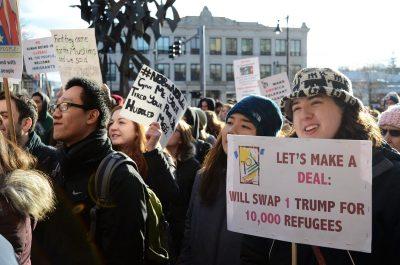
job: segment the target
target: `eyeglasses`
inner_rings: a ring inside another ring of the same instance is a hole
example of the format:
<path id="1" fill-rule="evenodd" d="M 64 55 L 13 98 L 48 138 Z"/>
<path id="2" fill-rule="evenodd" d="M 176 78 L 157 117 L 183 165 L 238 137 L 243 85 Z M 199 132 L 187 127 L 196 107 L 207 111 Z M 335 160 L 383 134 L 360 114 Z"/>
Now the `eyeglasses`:
<path id="1" fill-rule="evenodd" d="M 381 129 L 381 132 L 384 137 L 388 132 L 390 136 L 395 137 L 399 137 L 400 135 L 400 130 L 391 129 L 387 130 L 389 129 Z"/>
<path id="2" fill-rule="evenodd" d="M 54 111 L 58 108 L 61 112 L 65 112 L 71 107 L 75 107 L 80 108 L 84 110 L 90 110 L 86 106 L 69 102 L 60 102 L 62 103 L 55 104 L 50 107 L 51 112 L 56 112 Z"/>

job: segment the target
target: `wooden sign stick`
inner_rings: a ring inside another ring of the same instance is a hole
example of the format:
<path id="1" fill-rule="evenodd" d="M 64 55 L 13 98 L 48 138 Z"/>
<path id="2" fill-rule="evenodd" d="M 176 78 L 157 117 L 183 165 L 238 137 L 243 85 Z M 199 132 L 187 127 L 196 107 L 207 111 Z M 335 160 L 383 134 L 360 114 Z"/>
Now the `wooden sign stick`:
<path id="1" fill-rule="evenodd" d="M 292 257 L 292 263 L 290 264 L 295 265 L 297 265 L 297 247 L 296 243 L 291 243 L 292 247 L 291 250 L 292 248 L 292 254 L 291 259 Z"/>

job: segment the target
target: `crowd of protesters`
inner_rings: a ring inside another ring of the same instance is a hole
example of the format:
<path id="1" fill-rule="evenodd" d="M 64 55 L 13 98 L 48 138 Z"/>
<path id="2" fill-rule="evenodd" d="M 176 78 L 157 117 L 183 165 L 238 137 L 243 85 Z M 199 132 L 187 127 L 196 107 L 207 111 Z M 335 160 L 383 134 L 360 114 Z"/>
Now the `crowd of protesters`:
<path id="1" fill-rule="evenodd" d="M 45 94 L 38 92 L 29 97 L 11 94 L 12 119 L 8 113 L 5 93 L 0 94 L 0 264 L 149 264 L 176 265 L 291 264 L 291 243 L 232 232 L 227 229 L 226 184 L 228 134 L 281 137 L 363 140 L 372 141 L 372 253 L 368 253 L 298 244 L 297 259 L 299 264 L 399 264 L 400 256 L 400 111 L 399 97 L 394 91 L 382 98 L 383 112 L 368 109 L 352 92 L 351 81 L 340 72 L 326 68 L 307 68 L 299 71 L 293 80 L 293 92 L 281 100 L 280 106 L 270 99 L 260 96 L 248 96 L 237 102 L 222 103 L 211 98 L 202 98 L 196 107 L 189 106 L 163 150 L 160 145 L 162 134 L 160 124 L 154 122 L 147 127 L 121 116 L 125 98 L 111 94 L 106 85 L 100 86 L 85 78 L 72 78 L 65 86 L 53 105 Z M 135 163 L 123 163 L 116 167 L 109 179 L 110 204 L 98 208 L 95 191 L 100 188 L 96 182 L 100 164 L 116 151 L 120 152 Z M 150 233 L 149 217 L 155 209 L 149 206 L 149 190 L 153 191 L 161 206 L 167 245 L 164 253 L 161 242 L 157 242 L 159 249 L 151 248 L 156 240 Z M 16 144 L 9 129 L 12 120 L 14 124 Z M 316 80 L 322 77 L 328 81 L 319 86 Z"/>

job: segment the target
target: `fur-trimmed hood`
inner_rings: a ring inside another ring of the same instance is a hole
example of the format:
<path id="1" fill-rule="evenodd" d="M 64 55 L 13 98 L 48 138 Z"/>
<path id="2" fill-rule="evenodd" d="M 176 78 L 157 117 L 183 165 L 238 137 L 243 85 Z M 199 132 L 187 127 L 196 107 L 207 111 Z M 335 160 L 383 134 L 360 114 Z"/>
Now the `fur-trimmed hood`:
<path id="1" fill-rule="evenodd" d="M 54 209 L 55 199 L 53 189 L 48 179 L 40 173 L 35 171 L 16 170 L 6 176 L 0 176 L 0 196 L 3 196 L 11 205 L 14 209 L 23 215 L 29 215 L 36 220 L 42 220 L 48 213 Z"/>

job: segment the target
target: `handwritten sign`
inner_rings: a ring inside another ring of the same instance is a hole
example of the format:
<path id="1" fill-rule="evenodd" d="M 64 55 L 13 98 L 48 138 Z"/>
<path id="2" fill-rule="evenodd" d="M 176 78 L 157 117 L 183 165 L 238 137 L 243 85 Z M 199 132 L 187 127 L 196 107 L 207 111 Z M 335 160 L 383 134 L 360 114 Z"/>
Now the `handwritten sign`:
<path id="1" fill-rule="evenodd" d="M 160 141 L 162 147 L 165 147 L 170 137 L 174 131 L 178 122 L 183 115 L 187 107 L 187 103 L 185 98 L 181 91 L 167 78 L 144 64 L 137 77 L 121 111 L 121 116 L 134 121 L 140 124 L 147 126 L 154 122 L 159 122 L 163 133 L 163 136 Z"/>
<path id="2" fill-rule="evenodd" d="M 372 145 L 370 141 L 282 138 L 228 135 L 228 151 L 227 184 L 226 194 L 227 198 L 227 217 L 228 229 L 232 231 L 286 241 L 326 247 L 367 252 L 371 252 L 372 214 L 371 200 L 372 196 Z"/>
<path id="3" fill-rule="evenodd" d="M 261 92 L 261 94 L 275 101 L 278 105 L 280 104 L 280 100 L 285 96 L 289 95 L 291 93 L 291 89 L 289 80 L 286 73 L 281 73 L 279 74 L 267 77 L 258 81 Z"/>
<path id="4" fill-rule="evenodd" d="M 0 77 L 6 78 L 10 78 L 21 79 L 22 75 L 23 62 L 22 58 L 21 37 L 20 33 L 19 14 L 18 8 L 19 4 L 17 0 L 4 0 L 0 2 L 0 70 Z"/>
<path id="5" fill-rule="evenodd" d="M 58 67 L 60 73 L 62 84 L 65 85 L 70 78 L 77 77 L 85 77 L 93 80 L 102 85 L 102 77 L 99 63 L 99 59 L 96 44 L 94 29 L 90 27 L 90 29 L 60 30 L 51 30 Z"/>
<path id="6" fill-rule="evenodd" d="M 54 72 L 58 71 L 57 68 L 57 62 L 56 57 L 54 52 L 53 41 L 54 40 L 50 37 L 44 38 L 27 40 L 23 41 L 24 59 L 27 73 L 32 75 L 37 74 L 50 72 Z"/>
<path id="7" fill-rule="evenodd" d="M 248 95 L 260 95 L 260 91 L 258 81 L 260 79 L 259 60 L 258 56 L 257 57 L 251 58 L 236 60 L 234 60 L 234 74 L 236 94 L 236 98 L 238 101 L 244 97 Z"/>

